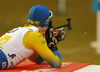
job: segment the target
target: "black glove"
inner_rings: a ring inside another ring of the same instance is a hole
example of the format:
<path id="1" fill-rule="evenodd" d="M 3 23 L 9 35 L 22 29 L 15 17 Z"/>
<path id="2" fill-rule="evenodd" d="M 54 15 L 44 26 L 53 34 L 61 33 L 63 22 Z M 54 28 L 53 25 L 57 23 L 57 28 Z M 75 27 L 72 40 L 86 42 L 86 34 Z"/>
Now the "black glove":
<path id="1" fill-rule="evenodd" d="M 58 50 L 56 44 L 55 38 L 53 37 L 52 36 L 52 32 L 50 32 L 50 28 L 48 28 L 45 34 L 45 36 L 47 43 L 48 47 L 54 52 L 56 50 Z"/>
<path id="2" fill-rule="evenodd" d="M 50 45 L 55 46 L 56 45 L 55 40 L 54 36 L 53 38 L 52 36 L 52 32 L 50 32 L 50 28 L 48 28 L 45 34 L 45 36 L 47 43 L 48 47 L 50 47 Z"/>

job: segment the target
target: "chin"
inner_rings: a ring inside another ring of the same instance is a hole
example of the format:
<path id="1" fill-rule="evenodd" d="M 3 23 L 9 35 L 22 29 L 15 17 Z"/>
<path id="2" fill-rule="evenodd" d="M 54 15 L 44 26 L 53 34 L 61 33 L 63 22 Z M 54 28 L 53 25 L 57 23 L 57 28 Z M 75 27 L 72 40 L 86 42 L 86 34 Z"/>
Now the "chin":
<path id="1" fill-rule="evenodd" d="M 43 32 L 39 32 L 42 34 L 46 33 L 45 32 L 44 30 Z"/>

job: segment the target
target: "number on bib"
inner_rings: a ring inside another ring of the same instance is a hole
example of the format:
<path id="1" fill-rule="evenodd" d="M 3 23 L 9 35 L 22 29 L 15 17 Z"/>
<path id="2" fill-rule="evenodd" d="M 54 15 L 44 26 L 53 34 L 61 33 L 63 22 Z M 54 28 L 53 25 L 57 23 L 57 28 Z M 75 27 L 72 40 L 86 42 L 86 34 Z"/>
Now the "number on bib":
<path id="1" fill-rule="evenodd" d="M 0 38 L 0 45 L 1 45 L 7 42 L 11 37 L 12 36 L 4 35 L 1 37 Z"/>

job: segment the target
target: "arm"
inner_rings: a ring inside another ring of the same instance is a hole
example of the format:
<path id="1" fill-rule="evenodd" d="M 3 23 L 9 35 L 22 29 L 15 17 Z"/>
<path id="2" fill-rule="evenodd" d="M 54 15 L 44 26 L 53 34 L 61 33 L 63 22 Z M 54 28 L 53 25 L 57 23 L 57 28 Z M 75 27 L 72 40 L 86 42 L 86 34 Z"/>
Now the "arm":
<path id="1" fill-rule="evenodd" d="M 30 44 L 31 44 L 32 47 L 34 51 L 35 51 L 46 61 L 53 67 L 56 68 L 60 68 L 61 66 L 61 58 L 59 58 L 60 56 L 59 52 L 55 51 L 54 54 L 47 46 L 47 44 L 45 39 L 38 31 L 32 32 L 34 31 L 31 31 L 26 33 L 28 34 L 26 35 L 30 35 L 29 39 L 28 39 Z M 57 54 L 57 55 L 56 56 L 56 54 Z"/>
<path id="2" fill-rule="evenodd" d="M 29 57 L 28 58 L 29 60 L 38 64 L 42 64 L 44 61 L 43 57 L 42 59 L 41 56 L 36 52 L 35 52 Z"/>

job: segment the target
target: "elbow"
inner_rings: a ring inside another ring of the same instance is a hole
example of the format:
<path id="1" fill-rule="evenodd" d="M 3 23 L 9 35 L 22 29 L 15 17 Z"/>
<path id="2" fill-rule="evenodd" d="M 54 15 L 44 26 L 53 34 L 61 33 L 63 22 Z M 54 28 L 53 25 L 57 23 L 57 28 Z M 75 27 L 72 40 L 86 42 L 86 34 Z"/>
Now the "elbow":
<path id="1" fill-rule="evenodd" d="M 52 67 L 55 68 L 61 68 L 61 66 L 54 66 L 56 67 Z"/>
<path id="2" fill-rule="evenodd" d="M 54 68 L 61 68 L 62 63 L 60 61 L 60 63 L 52 65 L 54 66 L 50 65 Z"/>

